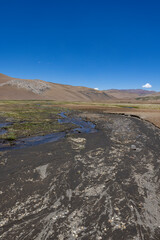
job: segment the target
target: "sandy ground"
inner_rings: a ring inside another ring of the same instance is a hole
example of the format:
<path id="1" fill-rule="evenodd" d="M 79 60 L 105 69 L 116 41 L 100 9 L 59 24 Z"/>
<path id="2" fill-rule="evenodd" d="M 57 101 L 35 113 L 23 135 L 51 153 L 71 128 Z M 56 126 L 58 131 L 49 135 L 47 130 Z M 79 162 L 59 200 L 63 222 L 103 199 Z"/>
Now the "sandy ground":
<path id="1" fill-rule="evenodd" d="M 152 106 L 150 109 L 149 107 L 145 109 L 145 108 L 138 109 L 134 108 L 128 108 L 110 107 L 94 105 L 80 105 L 67 104 L 67 107 L 71 109 L 78 110 L 93 112 L 97 112 L 112 113 L 120 113 L 128 115 L 134 115 L 138 116 L 143 119 L 149 121 L 154 124 L 158 127 L 160 128 L 160 109 L 152 109 Z M 128 105 L 130 105 L 129 103 Z M 159 106 L 158 104 L 157 106 Z"/>
<path id="2" fill-rule="evenodd" d="M 81 133 L 77 134 L 70 134 L 64 139 L 58 142 L 45 144 L 23 149 L 1 152 L 0 169 L 0 199 L 1 203 L 0 210 L 0 238 L 5 240 L 22 239 L 29 240 L 33 239 L 38 240 L 73 240 L 77 239 L 84 240 L 97 240 L 101 239 L 108 240 L 160 240 L 160 150 L 159 146 L 160 138 L 160 130 L 153 125 L 137 118 L 112 114 L 90 113 L 84 112 L 79 115 L 84 118 L 95 122 L 98 130 L 96 133 L 85 134 Z"/>

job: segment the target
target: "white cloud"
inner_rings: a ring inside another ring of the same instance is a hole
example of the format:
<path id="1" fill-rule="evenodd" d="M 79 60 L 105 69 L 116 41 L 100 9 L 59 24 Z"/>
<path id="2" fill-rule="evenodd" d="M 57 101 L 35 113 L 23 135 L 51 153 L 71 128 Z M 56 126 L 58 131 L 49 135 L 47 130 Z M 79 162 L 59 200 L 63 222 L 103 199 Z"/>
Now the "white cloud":
<path id="1" fill-rule="evenodd" d="M 146 88 L 151 88 L 153 86 L 151 84 L 147 83 L 141 87 Z"/>
<path id="2" fill-rule="evenodd" d="M 99 90 L 99 88 L 94 88 L 94 90 Z"/>

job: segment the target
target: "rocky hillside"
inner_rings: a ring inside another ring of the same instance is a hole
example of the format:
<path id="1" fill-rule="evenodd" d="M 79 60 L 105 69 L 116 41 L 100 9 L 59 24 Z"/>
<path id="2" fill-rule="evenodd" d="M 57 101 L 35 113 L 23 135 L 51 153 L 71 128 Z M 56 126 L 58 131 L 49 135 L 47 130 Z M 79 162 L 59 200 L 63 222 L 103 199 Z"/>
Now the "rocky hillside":
<path id="1" fill-rule="evenodd" d="M 132 100 L 148 101 L 153 100 L 159 100 L 160 94 L 153 91 L 149 91 L 141 89 L 137 89 L 119 90 L 115 89 L 99 91 L 91 88 L 76 86 L 66 85 L 53 83 L 35 79 L 33 80 L 13 78 L 0 73 L 0 100 L 45 100 L 68 101 L 92 102 L 101 102 L 123 100 L 125 101 Z"/>
<path id="2" fill-rule="evenodd" d="M 115 98 L 102 91 L 98 91 L 90 88 L 84 87 L 78 87 L 74 86 L 51 83 L 40 80 L 32 80 L 22 79 L 12 78 L 7 76 L 3 74 L 0 74 L 0 99 L 3 100 L 38 100 L 48 100 L 67 101 L 98 102 L 103 102 L 107 100 L 111 100 L 115 99 Z"/>

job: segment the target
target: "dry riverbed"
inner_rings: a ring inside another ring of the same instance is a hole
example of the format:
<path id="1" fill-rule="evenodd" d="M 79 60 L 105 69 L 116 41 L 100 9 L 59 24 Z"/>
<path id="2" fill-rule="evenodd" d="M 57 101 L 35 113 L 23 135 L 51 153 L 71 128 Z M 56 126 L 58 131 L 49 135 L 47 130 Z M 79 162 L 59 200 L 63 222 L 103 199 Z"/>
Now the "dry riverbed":
<path id="1" fill-rule="evenodd" d="M 150 123 L 137 118 L 115 114 L 87 112 L 76 113 L 72 112 L 72 117 L 80 116 L 95 123 L 98 131 L 91 133 L 68 133 L 65 138 L 59 141 L 40 145 L 22 149 L 14 149 L 1 152 L 0 169 L 0 238 L 5 240 L 22 239 L 29 240 L 33 239 L 38 240 L 73 240 L 77 239 L 84 240 L 118 240 L 160 240 L 160 150 L 159 146 L 160 140 L 160 130 Z"/>

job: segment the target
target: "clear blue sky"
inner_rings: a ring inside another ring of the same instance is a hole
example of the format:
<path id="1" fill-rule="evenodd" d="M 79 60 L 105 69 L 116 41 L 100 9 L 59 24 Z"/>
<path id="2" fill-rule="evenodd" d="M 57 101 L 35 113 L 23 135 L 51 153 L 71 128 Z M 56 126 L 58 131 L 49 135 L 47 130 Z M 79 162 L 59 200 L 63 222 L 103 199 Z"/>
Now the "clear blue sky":
<path id="1" fill-rule="evenodd" d="M 0 0 L 0 72 L 14 77 L 34 79 L 40 79 L 64 84 L 81 85 L 95 88 L 104 89 L 117 88 L 121 89 L 136 88 L 141 88 L 143 84 L 150 83 L 153 87 L 150 89 L 160 91 L 160 1 L 136 0 L 67 0 Z"/>

